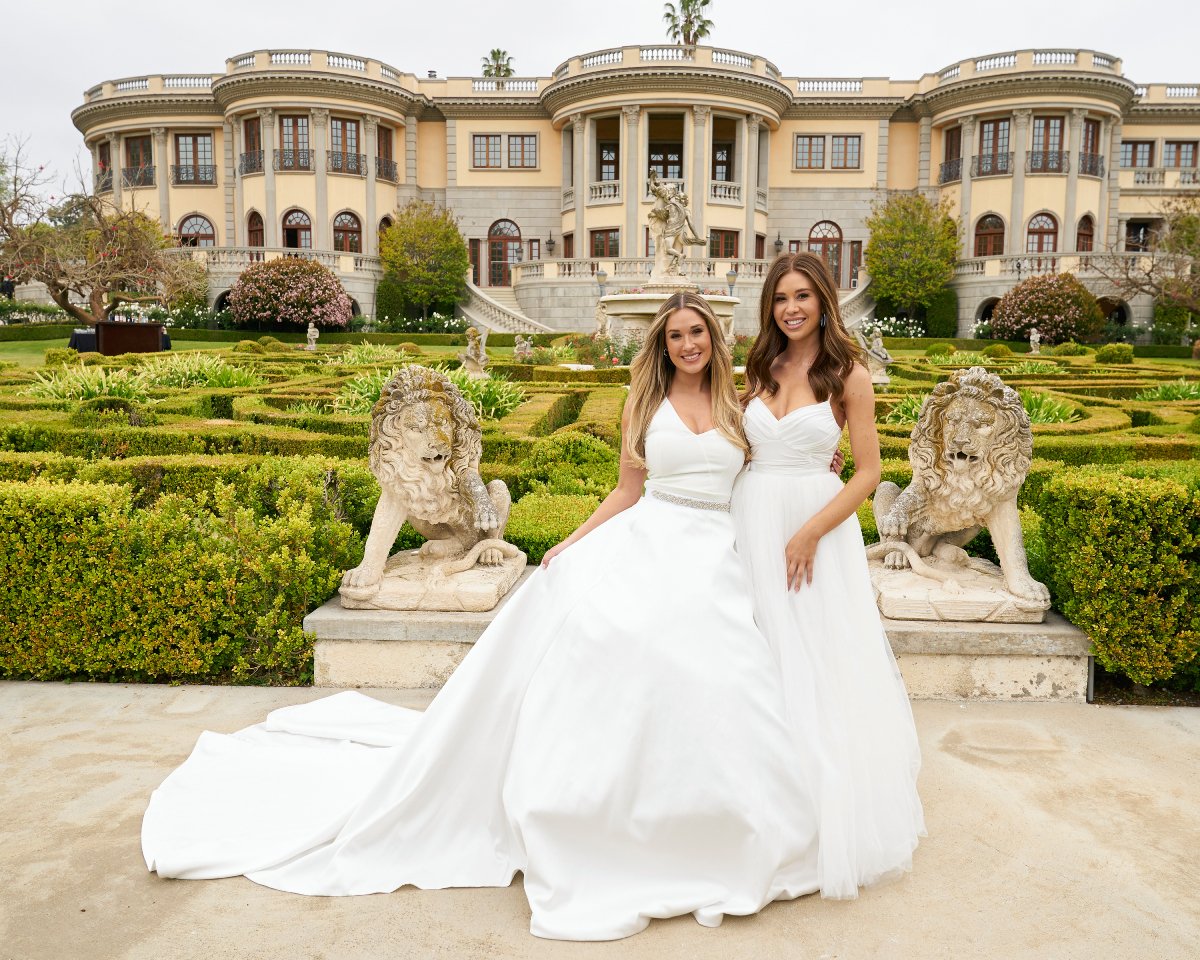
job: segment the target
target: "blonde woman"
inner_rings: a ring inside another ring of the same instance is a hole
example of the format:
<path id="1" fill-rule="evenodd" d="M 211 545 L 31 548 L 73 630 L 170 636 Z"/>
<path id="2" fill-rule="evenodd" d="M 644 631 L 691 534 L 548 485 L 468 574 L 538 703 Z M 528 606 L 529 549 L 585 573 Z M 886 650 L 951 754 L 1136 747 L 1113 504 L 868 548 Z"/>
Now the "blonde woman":
<path id="1" fill-rule="evenodd" d="M 729 496 L 747 453 L 728 352 L 711 309 L 700 297 L 686 293 L 671 297 L 656 316 L 633 367 L 618 485 L 580 529 L 549 553 L 523 589 L 510 599 L 423 715 L 348 693 L 273 713 L 265 727 L 222 738 L 206 733 L 190 759 L 155 792 L 142 829 L 146 864 L 162 876 L 198 878 L 240 874 L 277 889 L 317 895 L 381 894 L 401 887 L 506 886 L 522 871 L 534 935 L 556 939 L 603 940 L 630 936 L 655 919 L 691 913 L 706 926 L 817 889 L 814 808 L 793 753 L 777 662 L 753 622 L 749 586 L 735 553 Z"/>
<path id="2" fill-rule="evenodd" d="M 856 513 L 881 478 L 871 378 L 841 320 L 835 283 L 823 258 L 807 252 L 779 256 L 766 271 L 760 307 L 760 331 L 747 361 L 744 426 L 753 454 L 732 498 L 738 548 L 754 588 L 755 619 L 778 657 L 795 741 L 793 756 L 813 789 L 819 821 L 819 880 L 824 897 L 855 898 L 859 887 L 907 870 L 925 822 L 915 785 L 921 757 L 908 698 L 877 611 Z M 843 431 L 848 429 L 856 472 L 844 485 L 828 468 Z"/>

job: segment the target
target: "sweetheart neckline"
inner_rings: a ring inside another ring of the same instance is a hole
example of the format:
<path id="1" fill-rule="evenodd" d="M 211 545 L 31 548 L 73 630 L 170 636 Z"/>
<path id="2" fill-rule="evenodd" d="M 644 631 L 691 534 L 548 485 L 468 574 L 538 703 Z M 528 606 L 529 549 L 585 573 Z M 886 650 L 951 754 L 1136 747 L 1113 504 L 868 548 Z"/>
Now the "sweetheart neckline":
<path id="1" fill-rule="evenodd" d="M 829 399 L 799 406 L 794 408 L 786 413 L 781 417 L 777 417 L 770 409 L 760 396 L 756 395 L 753 399 L 758 401 L 767 414 L 777 423 L 781 423 L 797 412 L 830 404 Z"/>

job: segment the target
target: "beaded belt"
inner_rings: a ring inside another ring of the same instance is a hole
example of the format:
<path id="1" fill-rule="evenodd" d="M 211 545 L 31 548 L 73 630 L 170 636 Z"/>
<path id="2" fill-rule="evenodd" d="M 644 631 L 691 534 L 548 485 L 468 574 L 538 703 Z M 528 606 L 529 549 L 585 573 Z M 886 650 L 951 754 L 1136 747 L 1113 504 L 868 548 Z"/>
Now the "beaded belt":
<path id="1" fill-rule="evenodd" d="M 677 505 L 698 509 L 729 513 L 730 509 L 730 503 L 690 498 L 668 493 L 658 490 L 651 490 L 651 495 L 660 500 Z"/>

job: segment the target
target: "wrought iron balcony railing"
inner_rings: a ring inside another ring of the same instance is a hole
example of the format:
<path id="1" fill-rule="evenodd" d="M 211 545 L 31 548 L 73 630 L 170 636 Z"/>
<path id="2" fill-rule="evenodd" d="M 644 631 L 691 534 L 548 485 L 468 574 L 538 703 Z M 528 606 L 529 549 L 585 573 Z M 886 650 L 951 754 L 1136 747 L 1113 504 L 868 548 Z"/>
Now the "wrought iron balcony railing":
<path id="1" fill-rule="evenodd" d="M 991 176 L 1011 175 L 1013 171 L 1013 152 L 1008 153 L 986 154 L 972 156 L 971 173 L 972 178 Z"/>
<path id="2" fill-rule="evenodd" d="M 241 153 L 239 160 L 239 172 L 242 176 L 249 174 L 262 173 L 264 169 L 264 152 L 260 150 L 256 151 L 252 151 Z"/>
<path id="3" fill-rule="evenodd" d="M 216 167 L 212 165 L 171 165 L 171 181 L 173 185 L 181 186 L 196 185 L 216 185 Z"/>
<path id="4" fill-rule="evenodd" d="M 274 153 L 274 169 L 278 171 L 313 171 L 313 149 L 276 149 Z"/>
<path id="5" fill-rule="evenodd" d="M 155 168 L 152 164 L 148 166 L 128 167 L 122 169 L 122 186 L 127 187 L 149 187 L 155 185 Z"/>
<path id="6" fill-rule="evenodd" d="M 96 172 L 94 179 L 94 189 L 96 193 L 100 193 L 111 192 L 113 188 L 113 178 L 112 169 Z"/>
<path id="7" fill-rule="evenodd" d="M 1080 175 L 1100 177 L 1104 177 L 1104 159 L 1102 155 L 1097 153 L 1080 153 L 1078 156 L 1078 171 Z"/>
<path id="8" fill-rule="evenodd" d="M 366 176 L 366 156 L 361 154 L 350 154 L 331 151 L 327 151 L 327 171 L 332 172 L 360 176 Z"/>
<path id="9" fill-rule="evenodd" d="M 1064 151 L 1027 151 L 1025 169 L 1026 173 L 1039 173 L 1062 174 L 1069 172 L 1069 153 Z"/>
<path id="10" fill-rule="evenodd" d="M 376 159 L 376 178 L 390 182 L 398 182 L 398 169 L 397 164 L 394 160 L 377 156 Z"/>
<path id="11" fill-rule="evenodd" d="M 944 184 L 960 181 L 962 177 L 962 158 L 958 157 L 944 162 L 940 165 L 939 179 L 939 183 Z"/>

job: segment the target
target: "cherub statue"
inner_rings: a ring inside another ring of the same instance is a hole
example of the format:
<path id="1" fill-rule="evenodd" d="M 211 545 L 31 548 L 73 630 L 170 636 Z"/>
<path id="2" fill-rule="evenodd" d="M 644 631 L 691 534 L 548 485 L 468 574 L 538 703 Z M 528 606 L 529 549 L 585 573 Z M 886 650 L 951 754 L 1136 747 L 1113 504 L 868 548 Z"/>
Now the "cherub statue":
<path id="1" fill-rule="evenodd" d="M 472 326 L 467 328 L 466 333 L 468 341 L 465 351 L 459 354 L 458 359 L 462 362 L 462 367 L 470 378 L 475 379 L 488 378 L 486 368 L 488 361 L 483 340 L 478 329 Z"/>
<path id="2" fill-rule="evenodd" d="M 659 181 L 656 171 L 651 170 L 649 177 L 649 190 L 656 203 L 648 214 L 655 241 L 655 259 L 653 277 L 670 277 L 682 275 L 679 266 L 688 246 L 706 246 L 708 241 L 698 235 L 688 213 L 689 198 L 673 183 Z"/>
<path id="3" fill-rule="evenodd" d="M 306 350 L 310 352 L 315 352 L 316 348 L 316 342 L 320 335 L 318 329 L 314 323 L 310 321 L 308 326 L 306 335 L 307 341 Z"/>
<path id="4" fill-rule="evenodd" d="M 894 360 L 884 346 L 881 331 L 876 327 L 872 332 L 869 342 L 860 330 L 855 329 L 855 335 L 863 350 L 873 385 L 886 385 L 891 383 L 887 371 L 887 366 Z"/>
<path id="5" fill-rule="evenodd" d="M 514 340 L 514 347 L 513 351 L 514 359 L 519 360 L 527 359 L 532 355 L 533 343 L 532 338 L 517 334 Z"/>
<path id="6" fill-rule="evenodd" d="M 1035 355 L 1040 354 L 1040 341 L 1041 337 L 1040 332 L 1036 327 L 1032 327 L 1030 331 L 1029 338 L 1030 348 L 1029 353 Z"/>

